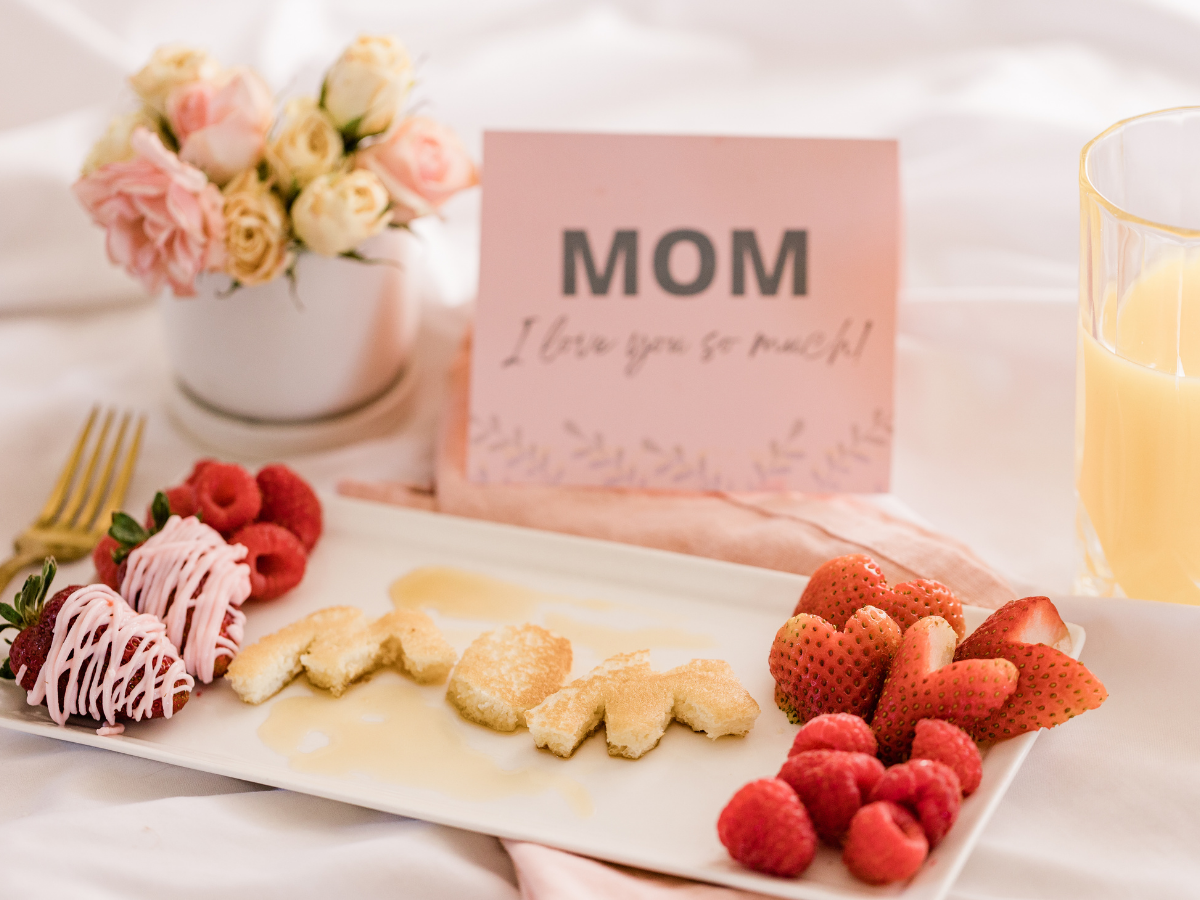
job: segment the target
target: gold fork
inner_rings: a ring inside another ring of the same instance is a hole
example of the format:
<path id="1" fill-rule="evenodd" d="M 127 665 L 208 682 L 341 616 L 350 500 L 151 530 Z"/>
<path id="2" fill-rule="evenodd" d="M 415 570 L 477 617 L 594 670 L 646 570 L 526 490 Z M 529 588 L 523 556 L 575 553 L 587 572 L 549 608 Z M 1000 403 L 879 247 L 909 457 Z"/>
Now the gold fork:
<path id="1" fill-rule="evenodd" d="M 53 555 L 60 561 L 72 561 L 88 554 L 108 530 L 113 512 L 120 508 L 135 466 L 146 418 L 140 415 L 117 472 L 117 459 L 133 416 L 127 411 L 122 417 L 114 439 L 110 445 L 108 439 L 117 411 L 109 409 L 106 413 L 90 454 L 86 453 L 92 432 L 100 413 L 100 407 L 96 405 L 92 410 L 43 509 L 33 523 L 14 539 L 14 555 L 0 566 L 0 594 L 21 569 Z M 80 465 L 87 454 L 87 462 Z"/>

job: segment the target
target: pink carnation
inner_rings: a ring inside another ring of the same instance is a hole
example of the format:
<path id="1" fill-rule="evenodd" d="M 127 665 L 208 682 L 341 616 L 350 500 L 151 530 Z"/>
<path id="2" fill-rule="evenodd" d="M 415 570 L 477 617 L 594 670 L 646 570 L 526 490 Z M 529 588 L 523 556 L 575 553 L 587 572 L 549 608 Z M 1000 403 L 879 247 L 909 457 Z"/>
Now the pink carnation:
<path id="1" fill-rule="evenodd" d="M 194 281 L 199 271 L 221 269 L 225 258 L 223 204 L 221 192 L 199 170 L 182 162 L 164 147 L 159 136 L 139 127 L 131 135 L 130 144 L 135 153 L 134 159 L 106 164 L 73 184 L 74 194 L 98 225 L 106 229 L 108 257 L 140 281 L 152 295 L 159 293 L 166 282 L 177 296 L 195 295 Z"/>
<path id="2" fill-rule="evenodd" d="M 388 137 L 356 153 L 358 166 L 373 172 L 384 184 L 392 201 L 392 220 L 402 223 L 434 211 L 455 193 L 478 183 L 478 175 L 474 164 L 456 135 L 448 128 L 427 117 L 414 116 L 405 119 Z"/>

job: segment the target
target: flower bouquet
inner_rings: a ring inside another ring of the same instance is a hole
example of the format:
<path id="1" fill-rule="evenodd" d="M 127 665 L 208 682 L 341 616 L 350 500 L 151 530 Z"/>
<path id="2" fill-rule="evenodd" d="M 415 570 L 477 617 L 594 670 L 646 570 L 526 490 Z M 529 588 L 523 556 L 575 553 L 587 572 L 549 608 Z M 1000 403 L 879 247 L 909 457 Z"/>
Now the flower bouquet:
<path id="1" fill-rule="evenodd" d="M 199 273 L 224 272 L 236 286 L 264 284 L 282 275 L 292 276 L 298 253 L 364 258 L 355 250 L 366 238 L 436 211 L 453 193 L 477 183 L 477 170 L 454 133 L 429 117 L 403 114 L 405 101 L 413 84 L 413 67 L 406 49 L 392 36 L 363 36 L 354 41 L 325 74 L 319 96 L 290 99 L 277 117 L 273 97 L 260 76 L 246 67 L 223 68 L 204 51 L 175 46 L 161 48 L 129 82 L 142 104 L 136 111 L 116 117 L 88 155 L 73 191 L 95 222 L 107 231 L 107 254 L 155 295 L 168 285 L 176 296 L 194 296 Z"/>

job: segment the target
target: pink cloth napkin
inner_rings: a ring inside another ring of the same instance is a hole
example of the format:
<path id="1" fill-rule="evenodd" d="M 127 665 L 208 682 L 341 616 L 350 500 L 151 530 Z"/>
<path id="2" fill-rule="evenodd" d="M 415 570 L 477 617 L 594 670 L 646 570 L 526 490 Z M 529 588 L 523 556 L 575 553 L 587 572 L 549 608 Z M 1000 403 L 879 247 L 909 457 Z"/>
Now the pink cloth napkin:
<path id="1" fill-rule="evenodd" d="M 504 839 L 503 844 L 512 858 L 517 875 L 522 900 L 674 900 L 753 900 L 761 895 L 600 863 L 593 860 L 540 845 Z"/>
<path id="2" fill-rule="evenodd" d="M 465 474 L 468 427 L 469 354 L 465 345 L 451 371 L 451 390 L 439 440 L 433 488 L 393 482 L 341 481 L 337 490 L 345 495 L 470 517 L 645 546 L 806 575 L 831 557 L 865 552 L 877 560 L 892 585 L 915 578 L 931 578 L 951 587 L 966 603 L 995 608 L 1017 597 L 1012 588 L 965 545 L 890 514 L 865 496 L 788 493 L 678 493 L 559 486 L 477 485 L 468 481 Z"/>

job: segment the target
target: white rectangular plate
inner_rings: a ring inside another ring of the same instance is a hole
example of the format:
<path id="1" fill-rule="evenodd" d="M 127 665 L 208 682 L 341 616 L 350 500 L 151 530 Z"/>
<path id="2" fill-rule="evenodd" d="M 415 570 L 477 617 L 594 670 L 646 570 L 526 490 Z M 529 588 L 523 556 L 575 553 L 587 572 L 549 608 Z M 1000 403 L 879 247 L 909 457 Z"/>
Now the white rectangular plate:
<path id="1" fill-rule="evenodd" d="M 648 637 L 653 666 L 661 671 L 699 656 L 726 659 L 763 712 L 748 737 L 713 740 L 673 723 L 658 747 L 636 762 L 607 756 L 602 732 L 590 737 L 568 761 L 537 750 L 525 729 L 506 735 L 467 723 L 444 700 L 445 685 L 416 688 L 391 671 L 349 691 L 338 704 L 390 680 L 419 697 L 443 735 L 485 769 L 522 770 L 525 789 L 504 794 L 516 779 L 496 772 L 496 790 L 480 791 L 478 775 L 449 791 L 435 780 L 422 786 L 420 766 L 407 767 L 404 779 L 305 771 L 305 752 L 285 756 L 270 749 L 257 734 L 276 704 L 314 693 L 302 679 L 259 707 L 242 704 L 224 681 L 202 688 L 177 718 L 129 725 L 121 737 L 101 737 L 82 719 L 59 728 L 15 686 L 0 687 L 1 726 L 500 836 L 535 841 L 605 860 L 781 897 L 813 899 L 899 895 L 911 900 L 937 900 L 945 895 L 1036 737 L 1036 732 L 996 746 L 986 753 L 981 788 L 964 802 L 958 823 L 908 885 L 871 889 L 849 876 L 836 851 L 822 846 L 811 868 L 797 880 L 762 876 L 732 863 L 716 837 L 716 819 L 730 796 L 745 782 L 777 773 L 797 730 L 775 706 L 767 659 L 773 636 L 792 610 L 806 580 L 789 574 L 623 545 L 456 518 L 325 496 L 326 533 L 312 555 L 304 584 L 278 601 L 247 606 L 246 642 L 252 642 L 313 610 L 346 603 L 379 615 L 392 608 L 387 586 L 404 573 L 421 566 L 451 566 L 554 595 L 536 607 L 532 621 L 588 621 L 613 649 L 634 650 Z M 498 622 L 433 616 L 458 651 Z M 604 646 L 576 642 L 573 676 L 600 662 Z M 978 626 L 988 611 L 967 608 L 968 630 Z M 1084 630 L 1071 624 L 1075 657 L 1084 645 Z M 428 731 L 415 728 L 411 738 L 418 748 Z M 586 815 L 578 811 L 581 797 L 593 808 Z M 597 601 L 590 609 L 570 599 Z"/>

